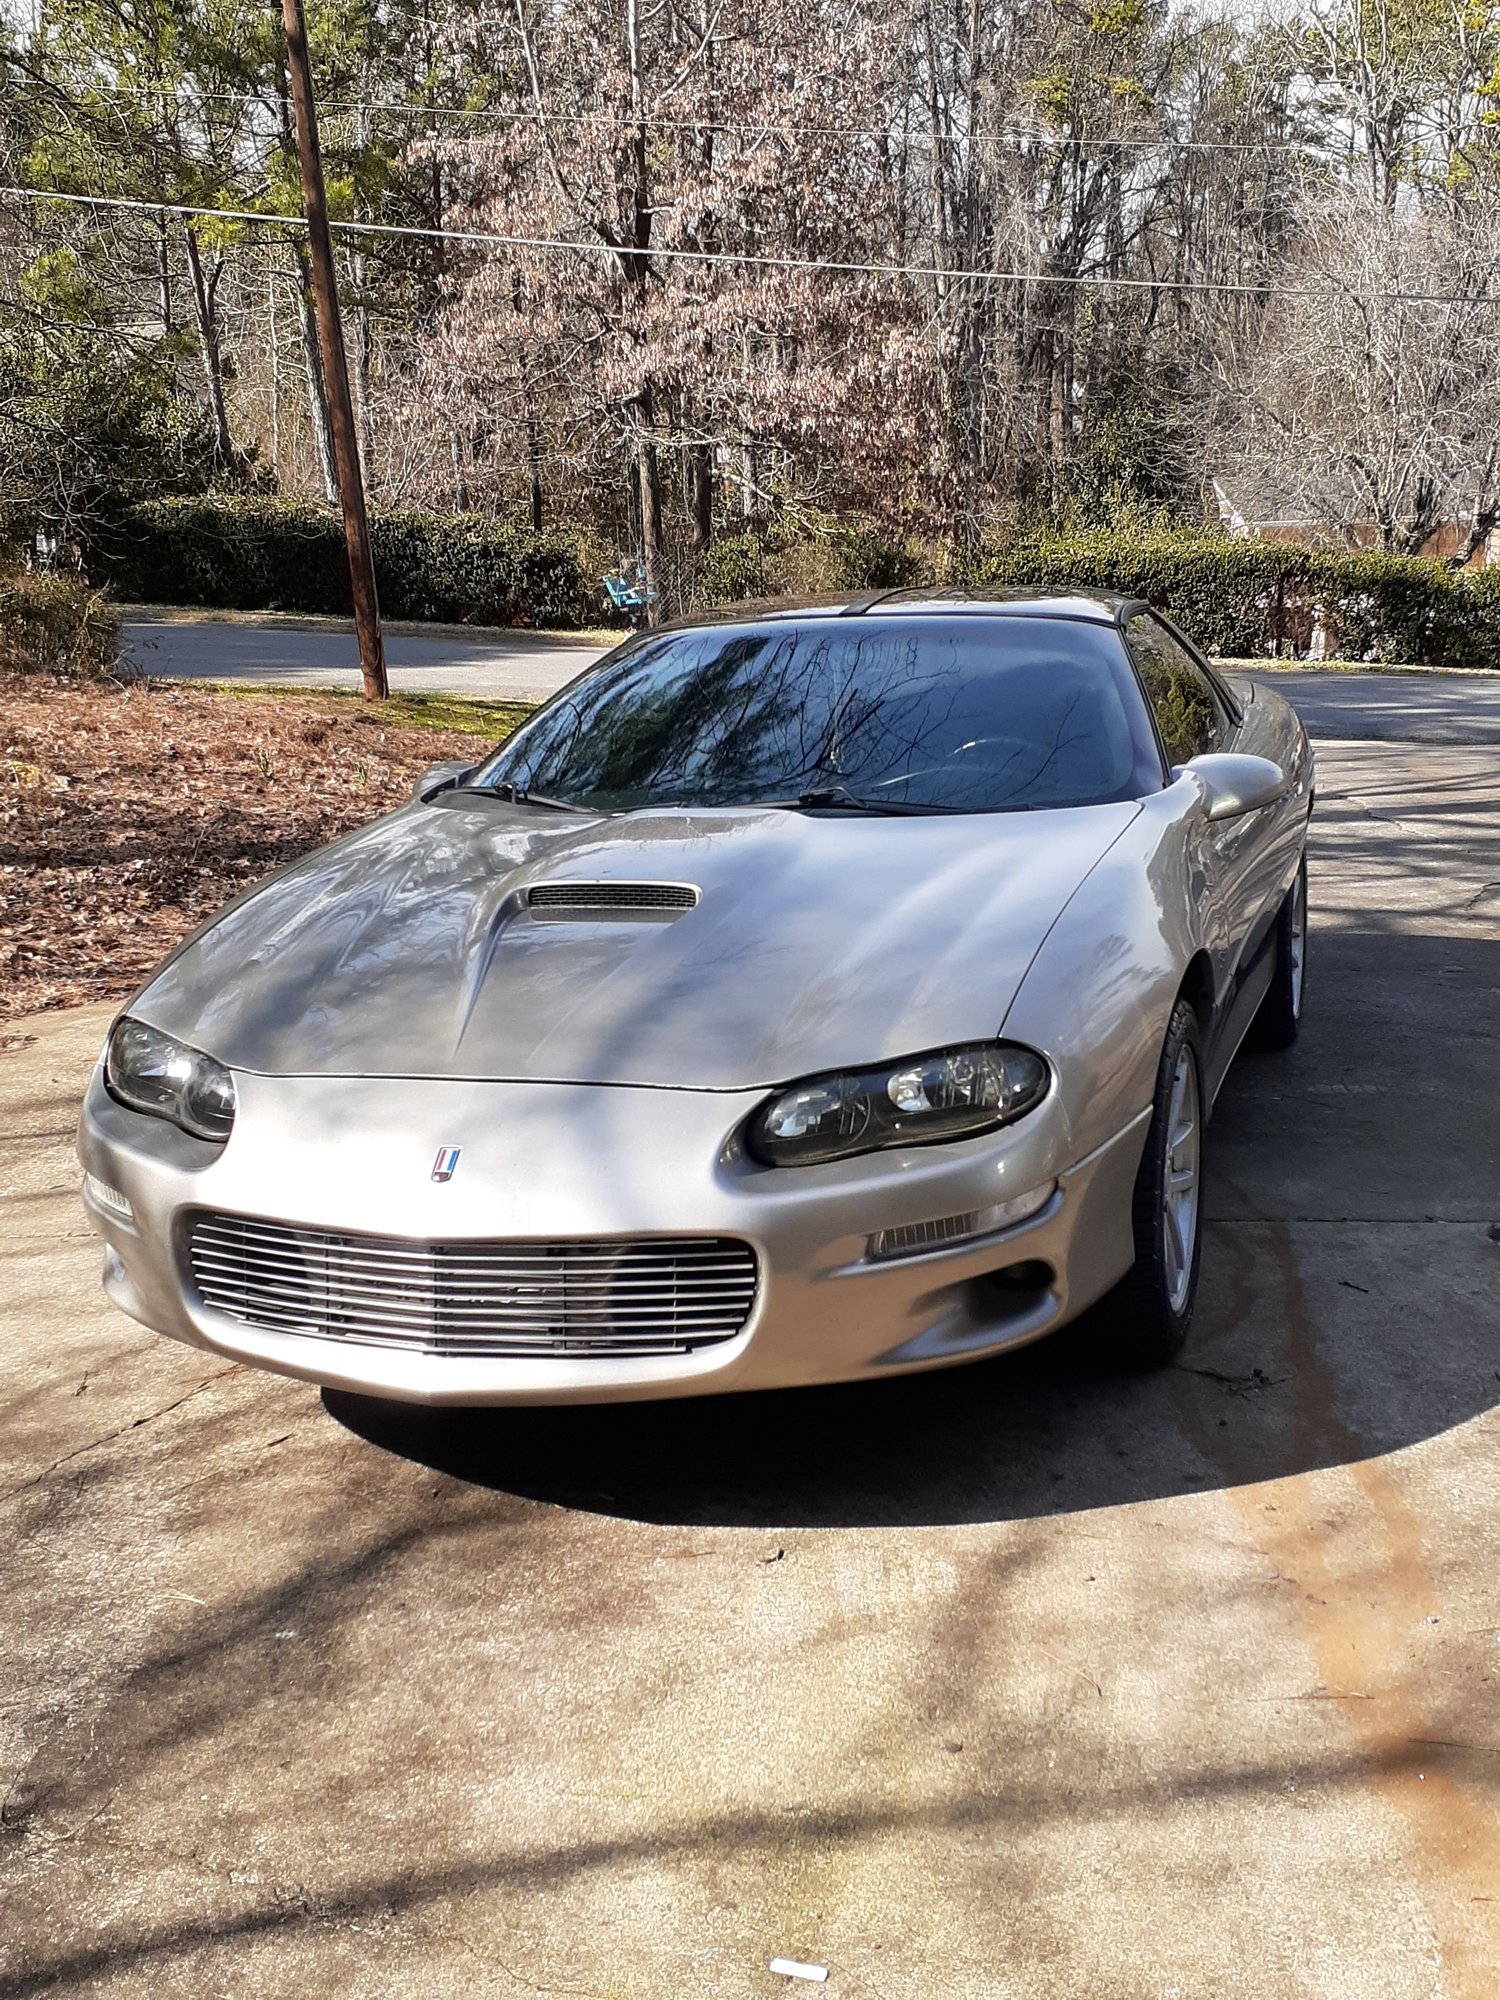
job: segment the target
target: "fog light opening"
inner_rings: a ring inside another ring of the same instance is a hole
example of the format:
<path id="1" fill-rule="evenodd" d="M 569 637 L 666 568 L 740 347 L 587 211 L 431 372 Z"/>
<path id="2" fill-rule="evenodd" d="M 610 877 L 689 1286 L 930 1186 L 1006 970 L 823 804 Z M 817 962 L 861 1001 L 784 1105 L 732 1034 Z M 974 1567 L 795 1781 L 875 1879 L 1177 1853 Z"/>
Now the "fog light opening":
<path id="1" fill-rule="evenodd" d="M 130 1200 L 121 1192 L 87 1171 L 84 1177 L 84 1189 L 86 1194 L 98 1207 L 127 1221 L 133 1221 L 133 1211 Z"/>
<path id="2" fill-rule="evenodd" d="M 1045 1261 L 1029 1258 L 982 1275 L 971 1282 L 969 1295 L 979 1316 L 988 1321 L 1006 1321 L 1027 1315 L 1045 1299 L 1057 1282 L 1054 1268 Z"/>
<path id="3" fill-rule="evenodd" d="M 1025 1194 L 975 1210 L 931 1221 L 880 1230 L 869 1239 L 868 1256 L 874 1262 L 925 1254 L 987 1237 L 1031 1219 L 1049 1204 L 1057 1188 L 1054 1181 Z"/>
<path id="4" fill-rule="evenodd" d="M 997 1271 L 987 1274 L 982 1282 L 1002 1291 L 1032 1293 L 1048 1290 L 1055 1283 L 1055 1273 L 1051 1265 L 1042 1260 L 1030 1259 L 1006 1266 Z"/>

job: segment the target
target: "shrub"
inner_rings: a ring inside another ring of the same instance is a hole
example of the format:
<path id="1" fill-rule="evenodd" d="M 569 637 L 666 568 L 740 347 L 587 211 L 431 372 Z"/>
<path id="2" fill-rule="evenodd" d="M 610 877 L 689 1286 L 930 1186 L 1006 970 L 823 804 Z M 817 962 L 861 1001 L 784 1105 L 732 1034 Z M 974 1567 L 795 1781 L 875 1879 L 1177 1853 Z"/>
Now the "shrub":
<path id="1" fill-rule="evenodd" d="M 1462 636 L 1453 649 L 1452 664 L 1500 672 L 1500 567 L 1463 573 L 1464 626 Z"/>
<path id="2" fill-rule="evenodd" d="M 315 614 L 348 612 L 349 596 L 342 526 L 334 512 L 306 501 L 248 497 L 166 500 L 135 505 L 119 515 L 90 551 L 90 569 L 128 599 L 241 609 L 271 609 Z M 483 624 L 573 627 L 601 622 L 603 602 L 599 565 L 582 539 L 473 515 L 443 515 L 412 510 L 376 511 L 371 513 L 371 539 L 382 610 L 391 618 Z"/>
<path id="3" fill-rule="evenodd" d="M 872 590 L 909 587 L 920 583 L 928 566 L 921 552 L 891 541 L 869 526 L 842 526 L 826 539 L 826 586 L 833 589 Z"/>
<path id="4" fill-rule="evenodd" d="M 1317 624 L 1323 624 L 1326 657 L 1457 666 L 1500 665 L 1500 581 L 1493 572 L 1455 572 L 1433 562 L 1366 551 L 1345 554 L 1281 543 L 1178 535 L 1151 535 L 1133 538 L 1100 535 L 1074 539 L 1024 540 L 983 553 L 968 573 L 972 583 L 1057 590 L 1104 589 L 1144 598 L 1174 620 L 1205 652 L 1222 657 L 1307 657 Z"/>
<path id="5" fill-rule="evenodd" d="M 373 515 L 370 527 L 378 585 L 390 616 L 409 619 L 499 625 L 570 627 L 600 624 L 606 602 L 601 581 L 603 566 L 579 537 L 548 533 L 479 516 L 390 511 Z"/>
<path id="6" fill-rule="evenodd" d="M 692 603 L 706 607 L 762 597 L 775 590 L 766 548 L 755 533 L 748 531 L 719 537 L 696 555 L 691 583 Z"/>
<path id="7" fill-rule="evenodd" d="M 113 676 L 118 665 L 118 618 L 97 593 L 76 577 L 20 571 L 0 574 L 0 670 L 11 672 L 41 672 L 64 678 L 95 680 Z"/>
<path id="8" fill-rule="evenodd" d="M 691 594 L 694 605 L 704 607 L 775 595 L 815 595 L 826 592 L 875 590 L 919 584 L 931 565 L 920 552 L 890 541 L 869 527 L 836 523 L 820 534 L 777 529 L 762 535 L 748 529 L 719 538 L 696 558 Z"/>

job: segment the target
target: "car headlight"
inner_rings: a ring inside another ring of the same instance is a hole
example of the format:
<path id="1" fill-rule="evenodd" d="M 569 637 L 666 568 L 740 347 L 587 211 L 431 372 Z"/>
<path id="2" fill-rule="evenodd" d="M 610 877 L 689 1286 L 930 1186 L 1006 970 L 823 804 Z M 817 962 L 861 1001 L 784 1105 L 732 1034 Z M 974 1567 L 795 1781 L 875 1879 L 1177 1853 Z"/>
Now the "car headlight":
<path id="1" fill-rule="evenodd" d="M 1004 1043 L 982 1043 L 935 1051 L 875 1069 L 831 1073 L 808 1078 L 778 1093 L 755 1113 L 746 1132 L 751 1156 L 775 1166 L 817 1163 L 882 1149 L 960 1139 L 996 1129 L 1028 1113 L 1045 1096 L 1050 1078 L 1046 1062 L 1032 1050 Z"/>
<path id="2" fill-rule="evenodd" d="M 235 1090 L 231 1072 L 212 1058 L 135 1019 L 123 1016 L 111 1030 L 105 1054 L 105 1084 L 116 1100 L 137 1111 L 164 1118 L 194 1136 L 219 1143 L 228 1139 L 235 1115 Z"/>

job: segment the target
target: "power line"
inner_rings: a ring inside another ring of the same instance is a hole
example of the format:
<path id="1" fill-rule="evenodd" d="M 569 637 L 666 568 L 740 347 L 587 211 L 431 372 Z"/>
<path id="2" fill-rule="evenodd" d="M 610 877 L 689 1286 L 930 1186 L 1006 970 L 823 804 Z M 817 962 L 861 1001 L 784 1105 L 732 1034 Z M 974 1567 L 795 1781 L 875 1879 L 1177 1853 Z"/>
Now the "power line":
<path id="1" fill-rule="evenodd" d="M 1274 289 L 1279 298 L 1327 299 L 1328 293 L 1312 287 L 1273 286 L 1272 281 L 1232 281 L 1185 277 L 1130 277 L 1113 274 L 1054 274 L 1032 271 L 967 269 L 869 260 L 805 258 L 752 252 L 714 251 L 668 246 L 641 249 L 595 241 L 360 221 L 332 221 L 329 228 L 344 235 L 428 240 L 599 257 L 616 261 L 669 262 L 876 277 L 941 279 L 951 283 L 1002 283 L 1152 291 L 1170 290 L 1259 297 Z M 54 201 L 71 205 L 157 215 L 168 214 L 262 226 L 306 228 L 306 218 L 296 214 L 201 207 L 179 203 L 79 194 L 50 189 L 0 184 L 0 197 Z M 1346 292 L 1347 296 L 1418 305 L 1500 305 L 1500 293 L 1451 294 L 1396 291 Z"/>
<path id="2" fill-rule="evenodd" d="M 926 148 L 979 143 L 1075 149 L 1173 150 L 1178 152 L 1291 153 L 1316 158 L 1353 151 L 1352 136 L 1339 134 L 1320 156 L 1318 139 L 1253 138 L 1212 140 L 1180 138 L 1164 131 L 1151 135 L 1072 134 L 1023 128 L 990 128 L 971 132 L 899 131 L 890 126 L 856 126 L 774 120 L 676 117 L 647 113 L 643 122 L 650 128 L 701 133 L 881 139 Z M 459 106 L 392 100 L 320 100 L 321 112 L 354 115 L 370 112 L 471 122 L 483 121 L 572 127 L 599 124 L 626 126 L 636 122 L 628 111 L 593 110 L 556 112 L 529 107 Z M 180 91 L 166 86 L 110 84 L 97 86 L 100 95 L 176 98 Z M 265 101 L 251 93 L 190 91 L 192 101 L 258 105 Z"/>
<path id="3" fill-rule="evenodd" d="M 1281 151 L 1306 155 L 1315 154 L 1315 143 L 1272 139 L 1216 140 L 1181 139 L 1165 132 L 1147 136 L 1079 135 L 1014 128 L 981 129 L 973 132 L 901 131 L 890 126 L 867 127 L 754 119 L 674 118 L 647 112 L 643 121 L 648 127 L 669 130 L 761 136 L 867 138 L 924 148 L 987 144 L 1090 150 L 1100 149 L 1250 152 Z M 567 126 L 609 123 L 625 126 L 634 122 L 628 111 L 559 113 L 532 108 L 460 107 L 374 100 L 366 103 L 337 102 L 327 105 L 328 110 L 355 113 L 369 111 L 451 119 Z"/>

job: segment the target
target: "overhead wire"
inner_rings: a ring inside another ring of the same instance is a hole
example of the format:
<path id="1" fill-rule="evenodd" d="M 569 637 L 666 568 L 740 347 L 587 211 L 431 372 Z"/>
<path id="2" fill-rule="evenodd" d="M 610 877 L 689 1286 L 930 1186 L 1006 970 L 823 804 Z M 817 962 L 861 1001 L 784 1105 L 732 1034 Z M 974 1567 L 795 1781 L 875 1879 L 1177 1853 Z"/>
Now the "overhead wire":
<path id="1" fill-rule="evenodd" d="M 1323 288 L 1275 286 L 1273 279 L 1239 281 L 1181 276 L 1127 276 L 1115 273 L 1051 273 L 1033 270 L 966 268 L 875 260 L 794 257 L 762 252 L 700 249 L 686 246 L 645 246 L 504 232 L 362 221 L 330 220 L 330 230 L 349 236 L 428 240 L 651 263 L 661 262 L 871 277 L 933 279 L 955 284 L 1020 284 L 1148 291 L 1179 291 L 1260 297 L 1274 288 L 1278 297 L 1327 298 Z M 266 227 L 306 228 L 306 216 L 269 211 L 217 208 L 162 201 L 83 194 L 44 187 L 0 184 L 0 196 L 154 215 L 168 214 Z M 1345 286 L 1345 295 L 1419 305 L 1500 305 L 1500 294 L 1411 292 L 1395 289 L 1357 292 Z"/>
<path id="2" fill-rule="evenodd" d="M 1199 152 L 1287 152 L 1316 158 L 1320 142 L 1311 136 L 1304 139 L 1258 136 L 1229 139 L 1194 139 L 1163 132 L 1151 134 L 1075 134 L 1022 127 L 982 128 L 973 132 L 901 131 L 892 125 L 864 126 L 772 119 L 670 116 L 647 112 L 642 123 L 661 130 L 767 135 L 878 139 L 922 147 L 976 143 L 1079 149 L 1169 150 Z M 461 106 L 382 99 L 319 99 L 320 113 L 356 115 L 367 112 L 463 121 L 551 125 L 565 127 L 598 124 L 631 125 L 638 121 L 627 109 L 555 111 L 528 106 Z M 192 101 L 251 104 L 264 102 L 252 92 L 180 91 L 168 86 L 112 84 L 95 86 L 100 95 L 172 98 L 184 93 Z M 1339 133 L 1324 151 L 1343 155 L 1355 149 L 1352 137 Z"/>

